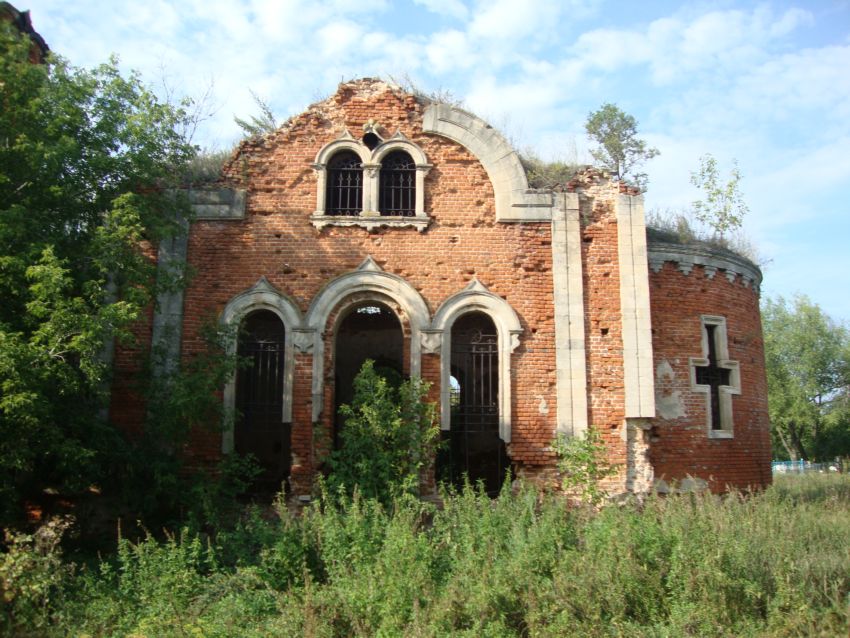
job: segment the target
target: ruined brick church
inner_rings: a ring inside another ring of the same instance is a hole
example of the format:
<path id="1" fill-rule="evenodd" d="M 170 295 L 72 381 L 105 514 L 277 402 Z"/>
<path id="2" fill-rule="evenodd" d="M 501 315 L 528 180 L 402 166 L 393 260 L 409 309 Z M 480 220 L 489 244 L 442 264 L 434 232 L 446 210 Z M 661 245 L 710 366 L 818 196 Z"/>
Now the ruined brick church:
<path id="1" fill-rule="evenodd" d="M 495 490 L 507 474 L 536 481 L 551 481 L 556 461 L 551 444 L 558 433 L 578 437 L 589 428 L 598 429 L 619 472 L 610 487 L 613 492 L 644 492 L 689 483 L 721 489 L 767 485 L 771 479 L 767 393 L 758 299 L 761 273 L 748 259 L 704 244 L 680 242 L 646 229 L 642 196 L 590 168 L 557 191 L 531 190 L 518 155 L 498 132 L 470 112 L 414 96 L 379 80 L 344 82 L 333 97 L 312 106 L 270 134 L 241 143 L 214 187 L 190 191 L 194 216 L 183 234 L 158 247 L 160 272 L 189 268 L 193 274 L 186 289 L 161 295 L 148 334 L 153 343 L 162 343 L 175 363 L 202 349 L 199 327 L 206 316 L 242 329 L 230 346 L 252 363 L 236 373 L 221 393 L 225 407 L 238 414 L 231 429 L 197 432 L 186 454 L 197 464 L 213 463 L 232 451 L 255 454 L 270 479 L 286 483 L 295 497 L 309 494 L 339 427 L 338 407 L 352 398 L 352 380 L 366 358 L 403 377 L 420 377 L 429 383 L 446 443 L 436 463 L 438 476 L 455 480 L 464 474 Z M 139 412 L 124 396 L 119 373 L 113 395 L 112 419 L 131 427 Z"/>

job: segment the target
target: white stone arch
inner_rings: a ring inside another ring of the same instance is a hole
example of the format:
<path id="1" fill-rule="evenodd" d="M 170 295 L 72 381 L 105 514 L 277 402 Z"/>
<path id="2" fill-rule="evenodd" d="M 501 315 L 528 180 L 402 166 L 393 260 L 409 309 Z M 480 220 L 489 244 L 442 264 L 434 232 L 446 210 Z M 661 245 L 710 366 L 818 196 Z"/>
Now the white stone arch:
<path id="1" fill-rule="evenodd" d="M 529 189 L 526 174 L 518 155 L 504 137 L 495 129 L 481 119 L 461 109 L 445 104 L 432 104 L 425 108 L 423 119 L 423 131 L 440 135 L 463 145 L 480 161 L 487 173 L 494 188 L 496 221 L 503 222 L 551 221 L 554 199 L 551 191 L 540 192 Z"/>
<path id="2" fill-rule="evenodd" d="M 405 312 L 410 328 L 410 377 L 419 377 L 421 368 L 422 333 L 429 326 L 430 312 L 422 296 L 403 278 L 383 271 L 369 255 L 355 271 L 339 276 L 324 287 L 312 302 L 305 318 L 305 327 L 311 331 L 313 340 L 312 401 L 313 409 L 312 418 L 315 423 L 319 420 L 323 406 L 324 384 L 324 333 L 330 314 L 348 297 L 356 293 L 373 293 L 380 294 L 392 300 Z"/>
<path id="3" fill-rule="evenodd" d="M 428 163 L 428 158 L 422 149 L 417 145 L 411 141 L 402 133 L 398 131 L 392 137 L 376 146 L 372 153 L 373 162 L 380 163 L 386 155 L 394 151 L 399 150 L 407 152 L 412 158 L 417 167 L 424 166 L 431 167 Z"/>
<path id="4" fill-rule="evenodd" d="M 499 436 L 506 444 L 511 442 L 511 355 L 519 344 L 519 337 L 523 330 L 517 314 L 507 301 L 491 292 L 478 279 L 474 279 L 465 289 L 446 300 L 440 307 L 436 313 L 428 336 L 432 339 L 430 346 L 434 349 L 438 347 L 434 336 L 441 342 L 440 348 L 441 358 L 441 429 L 451 430 L 451 396 L 450 383 L 451 355 L 451 332 L 454 322 L 461 316 L 470 312 L 482 312 L 491 318 L 497 330 L 499 358 Z"/>
<path id="5" fill-rule="evenodd" d="M 292 421 L 292 392 L 293 384 L 295 331 L 302 323 L 301 312 L 293 302 L 283 295 L 262 276 L 253 286 L 232 298 L 225 307 L 220 318 L 220 323 L 224 326 L 230 326 L 237 328 L 245 317 L 252 312 L 259 310 L 267 310 L 276 314 L 283 324 L 285 330 L 283 399 L 282 422 L 287 423 Z M 230 414 L 235 410 L 236 388 L 236 373 L 234 373 L 224 388 L 223 398 L 225 410 Z M 234 430 L 231 426 L 223 431 L 222 448 L 224 453 L 232 453 L 234 444 Z M 238 335 L 235 329 L 226 347 L 229 354 L 235 354 L 237 347 Z"/>
<path id="6" fill-rule="evenodd" d="M 317 175 L 317 206 L 314 216 L 325 215 L 326 205 L 327 169 L 328 164 L 334 155 L 341 151 L 346 150 L 354 152 L 362 161 L 364 169 L 363 210 L 371 210 L 371 201 L 366 200 L 371 194 L 366 186 L 365 174 L 366 168 L 371 162 L 371 155 L 369 149 L 359 141 L 354 138 L 346 128 L 340 137 L 324 146 L 319 151 L 312 166 Z"/>

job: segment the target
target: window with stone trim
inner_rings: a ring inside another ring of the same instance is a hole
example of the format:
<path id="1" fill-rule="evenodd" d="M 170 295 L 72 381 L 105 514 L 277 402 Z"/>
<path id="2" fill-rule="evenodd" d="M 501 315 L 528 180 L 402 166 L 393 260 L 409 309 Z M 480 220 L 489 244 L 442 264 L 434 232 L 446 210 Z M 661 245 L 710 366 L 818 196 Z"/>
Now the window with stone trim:
<path id="1" fill-rule="evenodd" d="M 326 145 L 318 152 L 313 167 L 317 174 L 317 209 L 311 217 L 312 224 L 319 229 L 328 225 L 360 226 L 370 230 L 381 227 L 413 227 L 422 232 L 431 221 L 424 209 L 424 179 L 431 167 L 422 149 L 399 132 L 388 139 L 382 139 L 370 123 L 371 129 L 358 141 L 346 130 L 340 137 Z"/>
<path id="2" fill-rule="evenodd" d="M 345 150 L 335 154 L 328 164 L 327 184 L 325 214 L 330 215 L 355 216 L 360 214 L 363 209 L 363 165 L 359 156 L 352 151 Z"/>
<path id="3" fill-rule="evenodd" d="M 706 422 L 708 435 L 712 438 L 730 438 L 734 433 L 732 403 L 732 396 L 741 393 L 739 363 L 729 358 L 726 322 L 725 317 L 708 315 L 704 315 L 700 317 L 701 331 L 702 357 L 690 359 L 691 379 L 692 390 L 705 395 L 706 407 Z"/>
<path id="4" fill-rule="evenodd" d="M 416 214 L 415 208 L 416 196 L 416 166 L 411 156 L 406 151 L 396 150 L 386 155 L 381 163 L 379 183 L 379 211 L 382 216 L 412 216 Z"/>

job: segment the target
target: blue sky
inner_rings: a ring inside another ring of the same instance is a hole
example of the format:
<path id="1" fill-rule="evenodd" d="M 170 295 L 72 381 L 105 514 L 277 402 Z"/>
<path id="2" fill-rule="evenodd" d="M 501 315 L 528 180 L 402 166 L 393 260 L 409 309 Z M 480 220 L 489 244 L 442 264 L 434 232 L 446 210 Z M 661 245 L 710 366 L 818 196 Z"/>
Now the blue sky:
<path id="1" fill-rule="evenodd" d="M 712 152 L 725 172 L 737 158 L 743 178 L 741 186 L 750 209 L 743 228 L 760 253 L 765 276 L 764 295 L 806 293 L 835 319 L 850 320 L 850 34 L 850 0 L 743 2 L 485 0 L 285 0 L 112 0 L 108 2 L 17 0 L 18 9 L 31 9 L 33 24 L 54 50 L 80 66 L 92 66 L 117 53 L 124 68 L 138 70 L 149 84 L 200 97 L 211 85 L 214 114 L 200 127 L 195 140 L 205 147 L 228 148 L 240 137 L 232 116 L 256 113 L 249 88 L 265 99 L 282 120 L 333 92 L 340 81 L 363 76 L 409 78 L 426 91 L 449 91 L 467 107 L 503 131 L 519 150 L 532 149 L 543 158 L 590 161 L 583 125 L 589 112 L 610 101 L 638 119 L 642 136 L 662 152 L 648 164 L 647 209 L 685 209 L 699 194 L 688 180 L 701 155 Z"/>

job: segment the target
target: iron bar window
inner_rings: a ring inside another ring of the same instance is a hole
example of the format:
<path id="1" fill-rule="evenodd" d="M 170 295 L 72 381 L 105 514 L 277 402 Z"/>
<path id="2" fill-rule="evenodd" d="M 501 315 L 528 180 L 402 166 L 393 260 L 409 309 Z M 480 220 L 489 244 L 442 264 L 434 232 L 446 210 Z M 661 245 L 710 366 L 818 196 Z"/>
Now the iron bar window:
<path id="1" fill-rule="evenodd" d="M 326 215 L 358 216 L 362 210 L 363 192 L 363 170 L 361 160 L 354 152 L 344 151 L 335 155 L 329 164 L 328 170 Z"/>
<path id="2" fill-rule="evenodd" d="M 380 176 L 379 199 L 379 209 L 382 216 L 403 216 L 407 217 L 415 215 L 415 198 L 416 166 L 410 155 L 403 151 L 394 151 L 387 155 L 382 162 Z"/>

